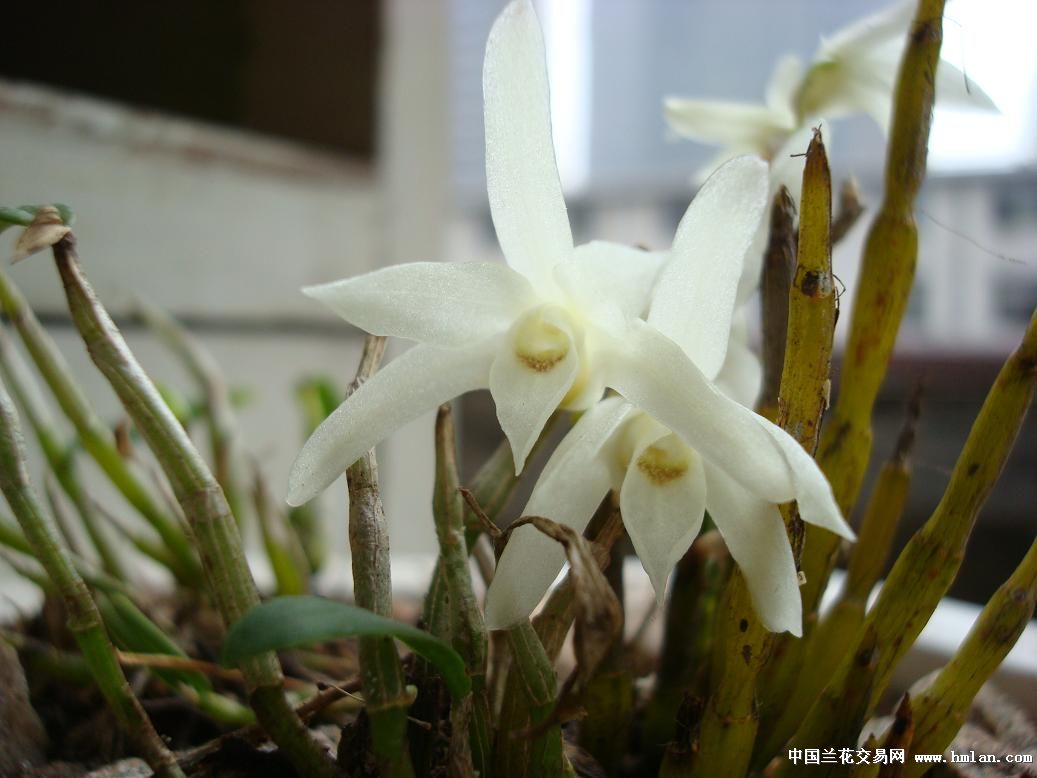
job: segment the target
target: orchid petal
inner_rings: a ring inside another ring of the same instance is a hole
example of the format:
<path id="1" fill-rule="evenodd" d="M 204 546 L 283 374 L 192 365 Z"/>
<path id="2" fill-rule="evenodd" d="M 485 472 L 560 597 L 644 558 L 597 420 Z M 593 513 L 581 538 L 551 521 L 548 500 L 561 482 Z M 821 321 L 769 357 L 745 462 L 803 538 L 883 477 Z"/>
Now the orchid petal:
<path id="1" fill-rule="evenodd" d="M 290 472 L 287 502 L 294 507 L 307 502 L 328 486 L 354 462 L 397 428 L 445 402 L 468 391 L 487 387 L 494 343 L 490 341 L 469 348 L 445 349 L 422 345 L 415 346 L 394 360 L 364 383 L 315 430 L 297 457 Z"/>
<path id="2" fill-rule="evenodd" d="M 608 356 L 606 382 L 630 402 L 653 416 L 709 461 L 713 462 L 755 493 L 773 503 L 786 502 L 794 497 L 794 489 L 790 472 L 784 458 L 766 430 L 759 425 L 756 414 L 723 395 L 686 356 L 679 346 L 647 324 L 634 320 L 625 338 L 612 344 Z"/>
<path id="3" fill-rule="evenodd" d="M 824 38 L 815 59 L 829 59 L 861 57 L 876 49 L 908 35 L 916 6 L 915 0 L 901 0 L 896 3 L 873 14 L 854 22 L 831 35 Z"/>
<path id="4" fill-rule="evenodd" d="M 789 124 L 793 124 L 795 120 L 794 107 L 793 103 L 795 94 L 801 82 L 804 70 L 802 61 L 796 55 L 785 55 L 777 63 L 766 88 L 766 103 L 768 108 L 777 115 L 786 116 Z"/>
<path id="5" fill-rule="evenodd" d="M 725 361 L 715 380 L 715 384 L 720 391 L 743 406 L 750 408 L 754 406 L 761 390 L 763 373 L 761 360 L 749 347 L 745 338 L 733 335 L 727 353 Z"/>
<path id="6" fill-rule="evenodd" d="M 766 628 L 774 632 L 787 631 L 798 637 L 802 635 L 802 604 L 796 567 L 782 518 L 776 507 L 749 494 L 722 471 L 706 464 L 707 508 L 747 583 L 757 615 Z"/>
<path id="7" fill-rule="evenodd" d="M 747 148 L 740 151 L 736 149 L 728 147 L 724 147 L 708 158 L 706 162 L 699 167 L 692 176 L 692 182 L 696 188 L 700 188 L 716 170 L 724 164 L 746 152 L 752 153 L 756 153 L 757 149 Z"/>
<path id="8" fill-rule="evenodd" d="M 761 159 L 745 156 L 731 160 L 716 171 L 697 194 L 677 228 L 670 259 L 662 271 L 652 302 L 648 322 L 679 344 L 708 379 L 714 378 L 724 362 L 735 299 L 746 253 L 752 243 L 766 206 L 768 190 L 768 167 Z"/>
<path id="9" fill-rule="evenodd" d="M 762 105 L 723 101 L 667 97 L 664 101 L 664 115 L 670 127 L 680 135 L 698 141 L 719 144 L 740 151 L 764 154 L 775 145 L 775 140 L 794 128 L 792 123 L 782 116 Z"/>
<path id="10" fill-rule="evenodd" d="M 474 334 L 481 337 L 506 330 L 514 320 L 531 302 L 533 293 L 529 283 L 523 276 L 502 263 L 486 262 L 456 263 L 416 262 L 387 267 L 370 273 L 326 284 L 304 288 L 304 293 L 323 303 L 350 323 L 372 334 L 400 337 L 447 347 L 471 343 Z"/>
<path id="11" fill-rule="evenodd" d="M 605 241 L 593 241 L 575 248 L 571 260 L 556 267 L 555 276 L 561 288 L 585 310 L 591 312 L 592 317 L 612 321 L 617 315 L 623 319 L 644 316 L 648 309 L 649 297 L 665 258 L 664 254 L 646 251 Z"/>
<path id="12" fill-rule="evenodd" d="M 768 246 L 770 231 L 770 216 L 768 212 L 761 220 L 751 243 L 744 256 L 743 269 L 738 281 L 734 304 L 736 308 L 747 302 L 760 288 L 764 258 Z M 777 187 L 773 186 L 775 179 L 775 168 L 772 162 L 770 173 L 772 185 L 771 192 L 777 191 Z"/>
<path id="13" fill-rule="evenodd" d="M 966 76 L 964 72 L 944 59 L 938 63 L 936 78 L 936 99 L 938 107 L 947 108 L 966 108 L 994 112 L 999 112 L 991 97 L 977 84 Z"/>
<path id="14" fill-rule="evenodd" d="M 603 401 L 584 414 L 555 450 L 545 467 L 523 512 L 525 516 L 543 516 L 582 532 L 610 488 L 611 480 L 608 464 L 604 460 L 604 446 L 633 408 L 615 396 Z M 522 621 L 531 613 L 564 566 L 565 556 L 561 547 L 531 526 L 523 526 L 514 531 L 504 549 L 486 597 L 485 615 L 488 629 L 501 629 Z"/>
<path id="15" fill-rule="evenodd" d="M 798 504 L 800 515 L 804 521 L 827 529 L 842 537 L 852 541 L 856 539 L 855 534 L 843 518 L 829 483 L 816 462 L 797 441 L 782 429 L 762 417 L 757 417 L 758 422 L 770 435 L 785 456 L 794 481 L 796 491 L 795 498 Z"/>
<path id="16" fill-rule="evenodd" d="M 652 583 L 660 606 L 665 595 L 667 579 L 674 566 L 686 552 L 702 526 L 707 497 L 705 476 L 700 457 L 683 443 L 679 437 L 671 433 L 640 448 L 631 459 L 620 493 L 620 502 L 624 523 L 635 550 Z"/>
<path id="17" fill-rule="evenodd" d="M 489 388 L 495 402 L 498 420 L 512 447 L 516 473 L 520 473 L 531 450 L 550 415 L 556 410 L 573 385 L 580 368 L 580 358 L 572 332 L 567 322 L 553 315 L 552 306 L 541 306 L 520 319 L 512 329 L 495 358 L 489 372 Z"/>
<path id="18" fill-rule="evenodd" d="M 483 75 L 487 186 L 491 213 L 501 247 L 509 264 L 536 283 L 549 276 L 552 266 L 567 257 L 574 246 L 560 182 L 551 132 L 549 92 L 543 36 L 530 0 L 515 0 L 504 9 L 493 26 L 487 43 Z"/>
<path id="19" fill-rule="evenodd" d="M 832 116 L 837 118 L 841 115 L 849 115 L 859 111 L 873 119 L 879 126 L 885 136 L 889 135 L 892 121 L 893 101 L 892 86 L 885 88 L 863 84 L 850 83 L 846 90 L 846 98 L 849 104 L 844 112 L 833 110 Z"/>
<path id="20" fill-rule="evenodd" d="M 888 125 L 888 116 L 907 29 L 906 24 L 897 34 L 896 39 L 887 40 L 875 45 L 847 51 L 826 48 L 829 44 L 823 43 L 816 58 L 805 75 L 796 96 L 797 110 L 803 125 L 822 115 L 832 119 L 864 112 L 871 116 L 884 128 Z"/>

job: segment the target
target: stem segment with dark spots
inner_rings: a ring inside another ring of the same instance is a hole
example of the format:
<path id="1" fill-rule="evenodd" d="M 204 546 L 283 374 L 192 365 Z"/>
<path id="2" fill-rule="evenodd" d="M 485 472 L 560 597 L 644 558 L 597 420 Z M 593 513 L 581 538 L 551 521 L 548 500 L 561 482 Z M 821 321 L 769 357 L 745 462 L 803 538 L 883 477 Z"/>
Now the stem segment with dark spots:
<path id="1" fill-rule="evenodd" d="M 183 429 L 134 357 L 81 270 L 75 248 L 74 238 L 71 234 L 54 246 L 54 258 L 63 282 L 72 318 L 95 364 L 106 377 L 163 470 L 190 525 L 200 553 L 212 596 L 226 626 L 232 624 L 260 599 L 246 559 L 236 521 L 230 511 L 224 493 Z M 250 702 L 260 722 L 301 775 L 331 778 L 336 773 L 332 761 L 295 714 L 284 695 L 281 668 L 273 651 L 243 662 L 241 669 L 248 685 Z"/>

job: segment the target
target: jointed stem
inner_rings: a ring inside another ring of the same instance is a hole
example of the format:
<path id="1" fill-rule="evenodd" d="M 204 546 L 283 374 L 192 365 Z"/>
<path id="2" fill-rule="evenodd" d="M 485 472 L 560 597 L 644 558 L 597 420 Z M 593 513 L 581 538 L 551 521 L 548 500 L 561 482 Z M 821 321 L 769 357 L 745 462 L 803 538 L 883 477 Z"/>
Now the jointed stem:
<path id="1" fill-rule="evenodd" d="M 349 531 L 355 603 L 382 616 L 391 616 L 392 598 L 389 540 L 379 487 L 375 454 L 372 449 L 349 467 L 346 473 L 349 492 Z M 381 637 L 366 637 L 358 640 L 363 687 L 371 726 L 374 751 L 382 775 L 402 778 L 413 775 L 407 740 L 407 717 L 412 698 L 407 692 L 401 663 L 393 639 Z M 384 338 L 367 337 L 356 378 L 349 390 L 350 394 L 377 370 L 384 350 Z"/>
<path id="2" fill-rule="evenodd" d="M 138 363 L 80 269 L 71 234 L 54 247 L 54 257 L 64 285 L 72 318 L 95 363 L 108 380 L 128 413 L 159 462 L 194 533 L 212 595 L 226 625 L 232 624 L 260 599 L 245 557 L 238 528 L 222 490 L 185 432 Z M 296 715 L 283 694 L 281 669 L 275 653 L 269 652 L 241 664 L 248 685 L 250 702 L 261 724 L 302 775 L 330 778 L 336 773 L 333 764 Z"/>
<path id="3" fill-rule="evenodd" d="M 165 746 L 133 694 L 117 661 L 115 651 L 106 632 L 99 612 L 83 580 L 77 572 L 67 553 L 59 544 L 36 494 L 31 490 L 25 465 L 24 445 L 13 405 L 4 387 L 0 383 L 0 486 L 38 560 L 61 597 L 67 612 L 67 623 L 97 684 L 117 717 L 156 774 L 162 778 L 185 778 L 174 757 Z"/>

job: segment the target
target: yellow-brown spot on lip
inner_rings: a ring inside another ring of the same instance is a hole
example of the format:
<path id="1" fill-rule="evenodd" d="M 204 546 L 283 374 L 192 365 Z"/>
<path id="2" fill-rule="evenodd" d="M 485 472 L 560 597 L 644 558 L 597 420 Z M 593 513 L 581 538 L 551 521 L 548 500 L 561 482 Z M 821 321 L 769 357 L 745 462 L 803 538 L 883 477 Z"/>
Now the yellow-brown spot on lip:
<path id="1" fill-rule="evenodd" d="M 565 353 L 552 354 L 543 354 L 533 355 L 521 353 L 516 353 L 516 357 L 525 365 L 535 372 L 542 373 L 549 372 L 556 365 L 564 359 L 566 355 Z"/>
<path id="2" fill-rule="evenodd" d="M 556 325 L 544 320 L 542 314 L 529 317 L 520 324 L 515 334 L 514 349 L 516 358 L 527 367 L 536 373 L 547 373 L 566 358 L 570 349 L 570 340 L 568 334 Z"/>
<path id="3" fill-rule="evenodd" d="M 642 452 L 637 461 L 637 466 L 640 471 L 653 482 L 658 485 L 664 485 L 681 477 L 688 472 L 688 462 L 683 459 L 674 458 L 672 453 L 655 446 L 650 446 Z"/>

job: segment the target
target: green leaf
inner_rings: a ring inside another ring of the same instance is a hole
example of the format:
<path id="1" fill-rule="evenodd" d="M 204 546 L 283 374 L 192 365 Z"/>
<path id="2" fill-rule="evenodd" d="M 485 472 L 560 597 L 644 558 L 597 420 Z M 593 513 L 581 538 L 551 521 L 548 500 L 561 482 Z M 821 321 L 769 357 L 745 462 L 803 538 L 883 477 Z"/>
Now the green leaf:
<path id="1" fill-rule="evenodd" d="M 0 232 L 1 232 L 12 226 L 27 226 L 33 221 L 34 212 L 27 211 L 23 208 L 0 207 Z"/>
<path id="2" fill-rule="evenodd" d="M 314 596 L 292 596 L 275 598 L 254 607 L 232 626 L 226 637 L 221 659 L 226 664 L 234 665 L 247 658 L 271 650 L 280 650 L 318 642 L 349 637 L 385 636 L 398 639 L 427 660 L 441 673 L 449 691 L 455 697 L 462 697 L 470 691 L 470 682 L 461 656 L 448 644 L 417 628 L 373 613 L 361 608 Z"/>
<path id="3" fill-rule="evenodd" d="M 114 640 L 124 651 L 188 658 L 183 649 L 128 598 L 124 595 L 116 593 L 108 596 L 96 598 L 102 616 Z M 194 671 L 148 668 L 150 672 L 175 688 L 182 683 L 200 693 L 211 692 L 213 688 L 209 679 L 199 672 Z"/>

